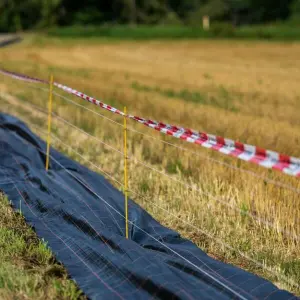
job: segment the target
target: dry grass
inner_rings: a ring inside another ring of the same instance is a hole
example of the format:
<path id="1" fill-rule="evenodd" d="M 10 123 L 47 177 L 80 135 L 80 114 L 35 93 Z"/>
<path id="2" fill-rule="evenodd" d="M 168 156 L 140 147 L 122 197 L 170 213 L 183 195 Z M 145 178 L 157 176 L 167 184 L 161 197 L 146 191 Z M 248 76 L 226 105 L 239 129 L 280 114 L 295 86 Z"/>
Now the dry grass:
<path id="1" fill-rule="evenodd" d="M 0 51 L 2 67 L 44 78 L 52 71 L 56 80 L 96 97 L 120 108 L 126 105 L 130 113 L 217 134 L 288 154 L 300 157 L 299 119 L 300 103 L 299 82 L 300 78 L 298 54 L 300 50 L 300 44 L 279 44 L 206 41 L 158 42 L 87 43 L 79 40 L 72 42 L 38 39 L 30 40 L 18 46 Z M 213 162 L 207 159 L 211 158 L 253 171 L 259 174 L 300 189 L 299 180 L 274 172 L 267 171 L 168 137 L 164 137 L 130 122 L 130 126 L 156 137 L 183 146 L 205 158 L 165 145 L 160 142 L 135 133 L 129 133 L 129 154 L 194 188 L 190 189 L 142 166 L 133 159 L 130 163 L 129 182 L 132 198 L 139 203 L 161 222 L 191 239 L 211 255 L 221 260 L 235 264 L 270 279 L 281 287 L 300 293 L 299 289 L 288 284 L 274 273 L 284 275 L 296 282 L 300 282 L 300 241 L 281 233 L 279 229 L 290 232 L 294 236 L 300 236 L 300 211 L 299 194 L 284 188 L 280 188 L 248 174 Z M 20 117 L 26 122 L 46 128 L 46 117 L 42 114 L 34 112 L 25 102 L 17 101 L 8 94 L 46 108 L 47 93 L 32 88 L 27 84 L 1 77 L 1 110 Z M 54 133 L 64 141 L 122 182 L 122 157 L 76 131 L 55 121 Z M 122 149 L 122 128 L 67 103 L 55 96 L 54 110 L 63 117 L 115 147 Z M 242 257 L 240 251 L 273 269 L 271 274 Z M 69 154 L 73 158 L 85 162 L 71 150 L 55 142 L 55 147 Z M 263 223 L 252 219 L 249 215 L 274 223 L 274 229 L 267 228 Z M 83 104 L 121 122 L 120 118 L 99 110 L 90 104 Z M 236 249 L 230 250 L 218 242 L 216 237 Z M 236 209 L 220 203 L 220 199 Z M 214 239 L 209 238 L 203 231 L 210 234 Z M 72 99 L 82 104 L 81 100 Z"/>
<path id="2" fill-rule="evenodd" d="M 45 242 L 39 240 L 33 230 L 29 228 L 24 219 L 21 212 L 15 213 L 10 206 L 8 201 L 0 193 L 0 211 L 1 215 L 0 224 L 0 298 L 4 300 L 15 299 L 79 299 L 83 300 L 86 299 L 78 289 L 73 281 L 69 280 L 66 272 L 62 266 L 58 264 Z"/>

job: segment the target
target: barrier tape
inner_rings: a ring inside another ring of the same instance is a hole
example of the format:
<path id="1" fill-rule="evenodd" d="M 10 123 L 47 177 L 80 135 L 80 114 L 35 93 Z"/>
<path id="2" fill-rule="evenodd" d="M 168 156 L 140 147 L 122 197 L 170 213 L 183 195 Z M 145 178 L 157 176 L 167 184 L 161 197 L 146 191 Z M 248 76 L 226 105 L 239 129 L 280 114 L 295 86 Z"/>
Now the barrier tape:
<path id="1" fill-rule="evenodd" d="M 47 81 L 42 80 L 27 76 L 27 75 L 20 74 L 12 72 L 6 70 L 0 69 L 0 73 L 4 75 L 6 75 L 12 77 L 12 78 L 24 81 L 36 83 L 40 83 L 49 84 L 49 82 Z"/>
<path id="2" fill-rule="evenodd" d="M 205 133 L 198 132 L 194 130 L 167 124 L 131 115 L 126 115 L 121 111 L 94 98 L 64 85 L 57 83 L 53 83 L 56 87 L 98 106 L 113 113 L 124 116 L 153 129 L 165 134 L 199 145 L 242 160 L 253 163 L 266 168 L 269 168 L 280 171 L 291 176 L 300 177 L 300 159 L 268 150 L 229 139 Z M 47 81 L 42 80 L 0 69 L 0 73 L 7 75 L 13 78 L 29 82 L 49 84 Z"/>

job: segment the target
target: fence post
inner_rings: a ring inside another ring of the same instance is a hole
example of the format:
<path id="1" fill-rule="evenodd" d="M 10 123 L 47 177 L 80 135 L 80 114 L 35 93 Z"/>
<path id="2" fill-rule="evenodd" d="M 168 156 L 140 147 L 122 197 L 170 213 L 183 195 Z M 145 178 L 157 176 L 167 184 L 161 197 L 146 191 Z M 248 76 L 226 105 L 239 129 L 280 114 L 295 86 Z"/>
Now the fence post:
<path id="1" fill-rule="evenodd" d="M 49 167 L 49 160 L 50 150 L 51 134 L 51 130 L 52 112 L 52 107 L 53 89 L 53 84 L 54 80 L 53 79 L 53 75 L 50 76 L 49 88 L 49 92 L 48 109 L 48 128 L 47 145 L 46 164 L 46 171 L 48 171 Z"/>
<path id="2" fill-rule="evenodd" d="M 125 203 L 125 220 L 126 236 L 127 240 L 129 238 L 128 229 L 128 182 L 127 163 L 127 120 L 127 110 L 125 106 L 124 109 L 124 185 Z"/>

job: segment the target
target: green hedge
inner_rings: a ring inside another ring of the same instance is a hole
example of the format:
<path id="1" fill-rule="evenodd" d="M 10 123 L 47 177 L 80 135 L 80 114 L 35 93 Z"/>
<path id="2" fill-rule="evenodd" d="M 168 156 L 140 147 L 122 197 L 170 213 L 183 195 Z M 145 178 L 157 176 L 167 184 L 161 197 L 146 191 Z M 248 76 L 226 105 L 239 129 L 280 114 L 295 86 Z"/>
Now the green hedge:
<path id="1" fill-rule="evenodd" d="M 158 39 L 192 39 L 215 38 L 220 38 L 247 39 L 270 40 L 284 40 L 289 41 L 300 40 L 300 26 L 282 25 L 255 26 L 233 27 L 232 25 L 225 23 L 214 23 L 209 31 L 205 31 L 200 27 L 174 26 L 136 26 L 132 27 L 128 26 L 90 26 L 84 27 L 80 26 L 51 28 L 47 31 L 48 35 L 63 38 L 101 38 L 141 40 Z"/>

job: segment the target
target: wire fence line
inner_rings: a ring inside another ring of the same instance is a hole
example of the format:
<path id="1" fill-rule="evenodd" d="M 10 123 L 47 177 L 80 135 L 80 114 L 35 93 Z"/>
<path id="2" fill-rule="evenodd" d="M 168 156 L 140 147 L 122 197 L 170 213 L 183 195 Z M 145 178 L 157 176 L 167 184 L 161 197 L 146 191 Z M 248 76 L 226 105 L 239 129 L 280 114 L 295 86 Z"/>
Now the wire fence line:
<path id="1" fill-rule="evenodd" d="M 199 232 L 214 240 L 219 244 L 227 248 L 232 251 L 236 251 L 244 258 L 255 264 L 262 269 L 269 272 L 270 274 L 274 274 L 275 270 L 257 261 L 246 254 L 232 247 L 223 241 L 217 238 L 185 220 L 179 218 L 170 211 L 162 207 L 136 192 L 130 190 L 128 191 L 143 199 L 147 202 L 171 215 L 187 225 L 190 226 Z M 263 224 L 267 227 L 280 232 L 298 241 L 299 237 L 289 232 L 282 229 L 265 219 L 261 219 L 254 215 L 242 210 L 237 206 L 230 207 L 239 212 L 247 215 L 254 220 Z M 111 150 L 118 153 L 122 156 L 124 156 L 123 152 L 108 144 L 78 127 L 54 112 L 53 116 L 58 120 L 76 130 L 100 143 Z M 124 188 L 124 185 L 110 174 L 75 150 L 69 145 L 65 143 L 55 135 L 51 133 L 51 136 L 63 145 L 72 151 L 82 159 Z M 204 193 L 200 188 L 189 185 L 141 161 L 132 156 L 127 158 L 135 161 L 145 167 L 159 174 L 167 177 L 174 182 L 179 183 L 190 189 L 198 189 L 200 193 Z M 228 167 L 238 171 L 247 172 L 251 172 L 249 174 L 267 181 L 267 182 L 293 191 L 299 193 L 299 189 L 287 185 L 259 175 L 254 172 L 247 170 L 228 164 Z M 85 107 L 55 92 L 53 93 L 58 97 L 64 97 L 66 101 L 77 106 L 95 114 L 119 126 L 123 127 L 123 124 L 117 122 L 103 115 Z M 198 153 L 190 150 L 162 140 L 143 133 L 137 130 L 130 128 L 127 129 L 131 131 L 140 134 L 149 138 L 154 139 L 187 152 L 197 155 Z M 299 285 L 283 275 L 279 273 L 275 274 L 287 283 L 299 288 Z M 214 195 L 209 194 L 204 195 L 227 206 L 229 205 L 226 200 L 221 198 L 213 199 Z M 29 102 L 27 103 L 44 114 L 48 112 Z M 203 156 L 203 157 L 221 164 L 223 165 L 227 165 L 227 163 Z M 38 131 L 43 131 L 35 125 L 31 124 Z M 129 223 L 133 226 L 133 221 Z M 44 91 L 48 91 L 47 89 L 43 89 Z"/>
<path id="2" fill-rule="evenodd" d="M 130 190 L 128 190 L 131 194 L 136 196 L 137 198 L 141 198 L 152 205 L 162 210 L 168 214 L 170 214 L 175 218 L 196 230 L 202 234 L 215 241 L 222 246 L 232 251 L 237 251 L 239 255 L 263 270 L 268 272 L 274 275 L 274 272 L 277 277 L 283 280 L 288 284 L 298 287 L 300 286 L 290 279 L 283 275 L 279 273 L 275 270 L 264 264 L 258 261 L 247 255 L 238 249 L 231 246 L 227 243 L 200 228 L 189 222 L 177 216 L 169 210 L 160 206 L 153 201 L 151 201 L 146 197 L 137 192 Z M 95 168 L 101 171 L 111 179 L 119 184 L 124 188 L 124 185 L 114 177 L 106 172 L 100 167 L 91 161 L 86 158 L 77 151 L 70 146 L 65 143 L 59 138 L 56 135 L 52 134 L 52 137 L 65 147 L 69 149 L 79 156 L 82 159 L 93 166 Z M 30 125 L 34 127 L 40 134 L 47 134 L 47 133 L 31 123 Z"/>
<path id="3" fill-rule="evenodd" d="M 197 230 L 203 234 L 216 241 L 223 246 L 231 250 L 236 251 L 243 257 L 269 273 L 274 275 L 274 270 L 248 256 L 242 252 L 236 249 L 225 243 L 221 240 L 204 231 L 190 223 L 184 220 L 180 219 L 170 211 L 163 208 L 151 201 L 151 204 L 163 210 L 169 214 L 172 214 L 173 216 L 181 221 L 184 221 L 185 224 L 192 227 Z M 54 158 L 50 155 L 51 159 L 60 166 L 68 173 L 75 178 L 89 189 L 90 191 L 107 204 L 106 200 L 97 194 L 88 186 L 80 179 L 71 173 L 60 163 Z M 178 253 L 160 241 L 155 238 L 155 237 L 148 233 L 132 222 L 130 222 L 131 225 L 136 227 L 144 233 L 145 233 L 156 241 L 163 245 L 169 250 L 181 258 L 185 258 Z M 288 284 L 292 285 L 299 288 L 299 285 L 290 279 L 283 275 L 276 272 L 276 276 L 284 281 Z M 248 299 L 245 298 L 234 290 L 229 289 L 230 292 L 234 291 L 233 294 L 241 299 Z M 56 139 L 66 147 L 71 148 L 69 145 L 65 144 L 62 140 L 58 138 L 53 134 L 52 134 Z M 101 168 L 85 158 L 83 159 L 88 162 L 95 167 L 101 170 Z M 121 215 L 121 217 L 125 219 L 125 216 L 118 211 L 114 208 L 109 205 L 114 211 Z M 135 192 L 131 191 L 131 192 L 139 197 L 143 197 L 147 201 L 145 197 Z M 46 132 L 37 128 L 35 128 L 43 134 L 46 134 Z M 186 261 L 191 264 L 195 267 L 194 263 L 188 260 L 184 259 Z M 81 157 L 84 157 L 79 153 L 73 149 L 72 150 Z M 109 176 L 114 180 L 122 185 L 123 184 L 119 182 L 114 178 Z M 32 146 L 41 151 L 41 150 L 34 145 L 30 144 Z M 220 275 L 217 272 L 216 274 L 219 278 Z M 221 285 L 227 289 L 228 286 Z M 221 276 L 221 278 L 226 280 L 227 279 Z M 55 180 L 52 178 L 51 176 L 51 180 Z M 218 279 L 216 282 L 219 283 Z M 212 269 L 211 271 L 215 273 Z M 43 150 L 42 152 L 45 154 Z M 206 265 L 206 267 L 210 267 Z"/>
<path id="4" fill-rule="evenodd" d="M 160 142 L 167 145 L 197 156 L 197 157 L 208 160 L 215 163 L 229 168 L 233 170 L 241 172 L 247 174 L 264 181 L 268 183 L 276 186 L 280 188 L 284 188 L 294 192 L 300 195 L 300 189 L 290 185 L 257 173 L 253 171 L 242 168 L 217 159 L 204 154 L 200 154 L 200 153 L 161 139 L 127 126 L 127 130 L 141 135 L 146 137 Z M 116 121 L 98 112 L 80 104 L 63 95 L 62 95 L 57 92 L 53 92 L 53 94 L 69 103 L 81 108 L 94 114 L 108 121 L 121 127 L 123 127 L 123 124 Z M 49 89 L 45 88 L 38 87 L 31 84 L 28 85 L 34 89 L 40 90 L 45 92 L 49 92 Z M 200 170 L 197 166 L 196 169 Z"/>
<path id="5" fill-rule="evenodd" d="M 113 123 L 119 126 L 123 127 L 123 124 L 120 123 L 98 112 L 80 104 L 63 95 L 62 95 L 55 91 L 53 91 L 53 94 L 58 97 L 64 100 L 69 103 L 81 108 L 90 112 L 107 120 L 108 121 Z M 49 88 L 43 88 L 30 84 L 28 84 L 28 86 L 34 89 L 43 91 L 48 93 L 49 92 Z"/>
<path id="6" fill-rule="evenodd" d="M 284 235 L 289 237 L 294 240 L 300 241 L 300 236 L 296 235 L 293 233 L 280 227 L 276 226 L 270 221 L 259 217 L 248 211 L 246 211 L 234 204 L 229 202 L 230 199 L 216 196 L 203 190 L 196 185 L 192 185 L 187 183 L 168 174 L 140 160 L 133 156 L 128 156 L 128 160 L 133 160 L 137 163 L 144 167 L 173 181 L 174 182 L 179 184 L 190 190 L 192 190 L 198 193 L 203 196 L 205 196 L 212 200 L 221 204 L 235 211 L 241 215 L 246 216 L 269 229 L 271 229 Z M 88 137 L 116 152 L 122 156 L 120 157 L 125 157 L 123 152 L 104 142 L 100 139 L 92 135 L 66 120 L 55 113 L 52 112 L 52 115 L 58 120 L 76 130 L 77 130 Z M 47 114 L 47 112 L 39 107 L 29 102 L 27 103 L 32 106 L 32 107 L 45 114 Z"/>
<path id="7" fill-rule="evenodd" d="M 184 261 L 196 269 L 202 274 L 229 292 L 233 296 L 243 300 L 254 299 L 254 297 L 247 293 L 243 290 L 230 282 L 224 277 L 211 268 L 204 262 L 198 259 L 209 271 L 205 270 L 203 267 L 199 266 L 186 258 L 163 242 L 158 239 L 154 236 L 150 234 L 139 226 L 133 222 L 129 220 L 129 223 L 158 243 L 165 248 L 170 252 Z M 103 202 L 112 210 L 118 214 L 121 218 L 125 219 L 125 216 L 100 195 L 98 194 L 92 189 L 80 178 L 75 175 L 67 169 L 58 161 L 50 154 L 50 159 L 53 161 L 72 177 L 82 184 L 88 190 L 95 196 Z M 34 147 L 40 152 L 46 155 L 46 152 L 32 144 L 24 140 L 28 145 Z M 22 194 L 14 183 L 15 188 L 26 203 L 26 199 L 22 195 Z M 33 214 L 35 213 L 31 210 Z"/>
<path id="8" fill-rule="evenodd" d="M 56 182 L 57 184 L 62 186 L 73 194 L 79 201 L 84 203 L 90 210 L 99 221 L 104 225 L 104 224 L 100 218 L 95 213 L 90 207 L 86 201 L 74 193 L 72 189 L 66 185 L 52 177 L 51 176 L 51 180 Z M 109 249 L 113 254 L 114 252 L 110 245 L 107 244 L 107 243 L 100 234 L 100 233 L 95 230 L 95 231 L 97 234 L 97 235 L 101 240 Z M 52 189 L 51 192 L 52 193 L 59 199 L 62 197 L 56 192 L 57 191 Z M 26 172 L 25 170 L 24 178 L 32 185 L 31 181 L 26 177 L 28 177 Z M 22 165 L 20 164 L 15 156 L 13 156 L 16 163 L 20 165 L 22 169 Z M 80 229 L 77 224 L 74 224 L 77 228 L 77 229 L 81 230 Z M 88 223 L 91 227 L 92 225 L 88 222 L 87 220 L 87 225 Z"/>
<path id="9" fill-rule="evenodd" d="M 92 268 L 77 254 L 76 250 L 73 249 L 72 245 L 70 245 L 69 240 L 71 240 L 71 238 L 65 238 L 61 237 L 58 233 L 54 232 L 51 229 L 47 224 L 44 219 L 37 216 L 34 212 L 31 207 L 27 202 L 25 198 L 22 193 L 14 183 L 14 186 L 18 193 L 33 215 L 38 218 L 49 232 L 64 244 L 66 248 L 67 248 L 72 252 L 74 257 L 83 263 L 85 266 L 90 272 L 92 274 L 102 283 L 110 290 L 120 299 L 125 299 L 108 285 L 105 282 L 96 272 L 94 272 Z"/>
<path id="10" fill-rule="evenodd" d="M 183 222 L 187 225 L 192 227 L 201 233 L 212 239 L 216 241 L 223 246 L 231 250 L 236 251 L 243 257 L 251 262 L 255 264 L 259 267 L 271 273 L 275 271 L 269 268 L 238 250 L 232 247 L 221 240 L 215 237 L 201 229 L 190 223 L 184 220 L 179 218 L 174 214 L 168 210 L 150 201 L 144 196 L 136 192 L 130 190 L 128 191 L 132 193 L 139 197 L 141 197 L 148 202 L 164 211 Z M 72 151 L 82 159 L 104 174 L 124 188 L 124 185 L 118 180 L 110 174 L 106 172 L 100 167 L 86 158 L 81 154 L 70 146 L 63 142 L 62 140 L 52 133 L 51 136 L 65 147 Z M 34 124 L 30 123 L 30 125 L 36 129 L 40 134 L 47 134 L 47 133 Z M 276 274 L 280 277 L 286 281 L 287 283 L 292 284 L 289 279 L 285 278 L 282 274 Z M 46 114 L 46 111 L 40 110 L 42 112 Z M 62 120 L 62 118 L 59 119 Z"/>
<path id="11" fill-rule="evenodd" d="M 124 188 L 124 184 L 122 183 L 102 168 L 91 161 L 89 160 L 73 148 L 69 145 L 64 142 L 54 134 L 52 133 L 51 132 L 51 137 L 53 138 L 80 157 L 81 159 L 90 164 L 95 168 L 99 170 L 100 172 L 104 174 L 109 178 L 116 182 L 121 186 Z M 47 135 L 47 132 L 41 129 L 37 126 L 31 123 L 30 122 L 30 126 L 32 126 L 37 131 L 45 135 Z"/>

